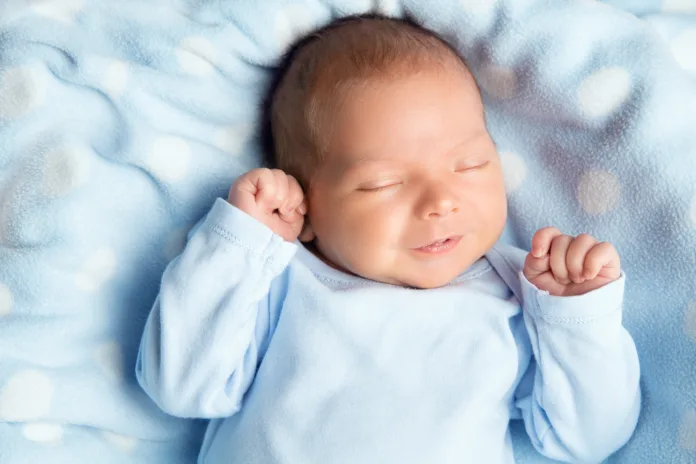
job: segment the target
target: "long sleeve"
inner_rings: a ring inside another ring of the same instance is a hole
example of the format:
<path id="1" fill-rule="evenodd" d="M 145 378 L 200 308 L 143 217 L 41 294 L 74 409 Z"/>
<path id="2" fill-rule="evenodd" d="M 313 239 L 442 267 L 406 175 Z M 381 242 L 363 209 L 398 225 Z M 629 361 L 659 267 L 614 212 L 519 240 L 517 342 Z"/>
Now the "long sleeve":
<path id="1" fill-rule="evenodd" d="M 550 458 L 570 462 L 596 463 L 602 461 L 626 443 L 636 427 L 640 410 L 639 363 L 634 342 L 622 325 L 622 308 L 624 277 L 585 295 L 573 297 L 556 297 L 537 289 L 520 273 L 523 294 L 524 326 L 520 336 L 529 336 L 533 358 L 516 392 L 516 404 L 519 409 L 532 442 L 539 452 Z"/>
<path id="2" fill-rule="evenodd" d="M 170 263 L 163 276 L 160 291 L 145 327 L 136 366 L 137 379 L 146 392 L 164 411 L 176 416 L 199 418 L 227 417 L 239 410 L 243 396 L 251 383 L 279 313 L 283 294 L 287 288 L 285 269 L 296 251 L 296 245 L 284 241 L 265 226 L 223 200 L 218 199 L 205 219 L 195 228 L 183 253 Z"/>

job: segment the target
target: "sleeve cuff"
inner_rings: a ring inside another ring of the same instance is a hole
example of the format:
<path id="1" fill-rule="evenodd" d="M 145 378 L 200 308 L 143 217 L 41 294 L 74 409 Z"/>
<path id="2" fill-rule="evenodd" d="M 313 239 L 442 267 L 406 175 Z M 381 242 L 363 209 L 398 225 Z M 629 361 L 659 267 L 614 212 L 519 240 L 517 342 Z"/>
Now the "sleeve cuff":
<path id="1" fill-rule="evenodd" d="M 527 280 L 521 271 L 520 276 L 525 309 L 535 318 L 540 318 L 547 322 L 566 324 L 576 324 L 589 322 L 621 310 L 622 306 L 625 282 L 625 276 L 623 271 L 618 279 L 600 288 L 583 295 L 573 296 L 554 296 L 545 291 L 539 289 Z"/>
<path id="2" fill-rule="evenodd" d="M 294 256 L 298 246 L 286 241 L 261 222 L 251 217 L 222 198 L 217 198 L 205 220 L 205 227 L 227 241 L 243 248 L 250 252 L 263 258 L 272 266 L 278 268 L 284 268 Z"/>

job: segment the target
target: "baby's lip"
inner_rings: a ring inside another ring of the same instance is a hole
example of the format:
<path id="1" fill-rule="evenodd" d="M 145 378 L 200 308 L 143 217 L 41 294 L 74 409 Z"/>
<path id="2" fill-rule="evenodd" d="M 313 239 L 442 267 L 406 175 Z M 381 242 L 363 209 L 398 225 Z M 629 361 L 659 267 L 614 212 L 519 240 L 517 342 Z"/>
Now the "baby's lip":
<path id="1" fill-rule="evenodd" d="M 450 251 L 456 247 L 460 240 L 461 240 L 462 236 L 454 235 L 435 239 L 428 242 L 418 247 L 414 248 L 414 250 L 430 254 L 438 254 Z"/>
<path id="2" fill-rule="evenodd" d="M 418 245 L 413 248 L 416 249 L 432 245 L 446 240 L 448 239 L 455 238 L 458 236 L 452 235 L 438 235 L 436 236 L 432 236 L 428 238 L 424 241 L 422 242 Z"/>

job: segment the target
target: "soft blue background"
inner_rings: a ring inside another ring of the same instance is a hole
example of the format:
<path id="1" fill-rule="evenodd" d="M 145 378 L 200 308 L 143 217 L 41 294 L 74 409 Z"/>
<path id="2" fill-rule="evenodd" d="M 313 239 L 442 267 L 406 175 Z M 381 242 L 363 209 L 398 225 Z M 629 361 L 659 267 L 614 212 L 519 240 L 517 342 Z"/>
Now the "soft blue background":
<path id="1" fill-rule="evenodd" d="M 628 278 L 625 323 L 635 337 L 642 359 L 645 398 L 643 418 L 633 440 L 613 460 L 631 464 L 696 462 L 696 12 L 696 0 L 612 0 L 617 9 L 589 0 L 299 0 L 295 1 L 211 0 L 4 0 L 0 8 L 0 463 L 192 463 L 203 424 L 166 417 L 139 389 L 132 373 L 139 337 L 165 264 L 181 250 L 186 232 L 227 189 L 234 176 L 258 164 L 260 157 L 254 133 L 261 95 L 279 55 L 296 36 L 337 16 L 377 9 L 392 15 L 409 13 L 453 42 L 468 60 L 483 89 L 491 129 L 504 161 L 511 215 L 506 239 L 524 247 L 536 229 L 551 223 L 569 233 L 589 232 L 618 246 Z M 519 462 L 540 462 L 526 446 L 518 445 Z"/>

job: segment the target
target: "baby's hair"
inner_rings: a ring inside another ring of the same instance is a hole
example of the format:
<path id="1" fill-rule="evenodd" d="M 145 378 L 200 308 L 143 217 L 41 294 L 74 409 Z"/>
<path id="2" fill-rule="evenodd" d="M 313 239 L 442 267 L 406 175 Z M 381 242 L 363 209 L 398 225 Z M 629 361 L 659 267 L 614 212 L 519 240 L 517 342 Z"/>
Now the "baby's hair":
<path id="1" fill-rule="evenodd" d="M 464 60 L 449 43 L 434 32 L 422 28 L 409 19 L 397 19 L 371 14 L 342 18 L 308 35 L 295 44 L 284 57 L 266 103 L 266 150 L 273 153 L 273 165 L 296 177 L 304 189 L 309 186 L 313 172 L 324 158 L 332 129 L 332 114 L 339 109 L 348 91 L 373 79 L 394 78 L 416 73 L 425 68 L 459 66 L 468 73 Z"/>

